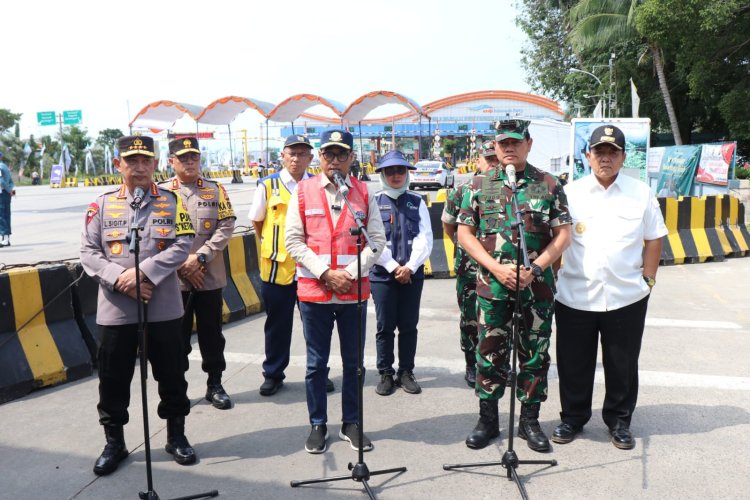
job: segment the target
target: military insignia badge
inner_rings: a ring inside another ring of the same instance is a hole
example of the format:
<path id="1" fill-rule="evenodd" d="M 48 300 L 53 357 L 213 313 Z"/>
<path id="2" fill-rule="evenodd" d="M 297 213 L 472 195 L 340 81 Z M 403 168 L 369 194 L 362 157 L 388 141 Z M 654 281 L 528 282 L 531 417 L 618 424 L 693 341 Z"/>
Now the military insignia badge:
<path id="1" fill-rule="evenodd" d="M 107 236 L 112 238 L 116 238 L 120 236 L 126 234 L 116 230 L 112 232 L 107 234 Z"/>
<path id="2" fill-rule="evenodd" d="M 210 229 L 212 227 L 212 223 L 210 221 L 206 221 L 203 223 L 203 227 L 206 229 Z"/>
<path id="3" fill-rule="evenodd" d="M 157 199 L 157 201 L 163 202 L 161 201 L 167 201 L 167 197 L 165 196 L 159 196 Z"/>
<path id="4" fill-rule="evenodd" d="M 610 136 L 613 135 L 614 131 L 615 130 L 611 127 L 606 127 L 604 130 L 606 135 Z"/>
<path id="5" fill-rule="evenodd" d="M 167 236 L 171 233 L 171 229 L 165 228 L 158 228 L 157 231 L 158 232 L 160 236 L 165 237 Z"/>
<path id="6" fill-rule="evenodd" d="M 123 252 L 122 251 L 123 248 L 121 243 L 116 241 L 111 243 L 110 248 L 112 255 L 119 255 Z"/>
<path id="7" fill-rule="evenodd" d="M 170 206 L 168 203 L 158 203 L 153 205 L 156 208 L 166 208 Z"/>
<path id="8" fill-rule="evenodd" d="M 125 212 L 108 212 L 107 215 L 113 218 L 117 218 L 121 217 L 124 213 Z"/>
<path id="9" fill-rule="evenodd" d="M 183 145 L 186 149 L 192 147 L 192 141 L 188 138 L 187 138 L 183 141 Z"/>
<path id="10" fill-rule="evenodd" d="M 207 194 L 203 195 L 200 195 L 200 198 L 204 200 L 211 200 L 215 199 L 215 196 L 211 194 Z"/>
<path id="11" fill-rule="evenodd" d="M 586 230 L 586 226 L 583 222 L 579 222 L 575 224 L 575 230 L 576 234 L 583 234 Z"/>
<path id="12" fill-rule="evenodd" d="M 158 242 L 157 247 L 159 251 L 163 251 L 166 247 L 166 241 L 162 240 Z"/>
<path id="13" fill-rule="evenodd" d="M 330 135 L 330 140 L 338 142 L 342 141 L 342 136 L 337 130 Z"/>
<path id="14" fill-rule="evenodd" d="M 162 210 L 158 212 L 153 212 L 152 215 L 158 217 L 165 217 L 173 215 L 171 214 L 173 213 L 163 210 Z"/>
<path id="15" fill-rule="evenodd" d="M 97 203 L 93 202 L 89 206 L 86 213 L 86 225 L 88 225 L 96 214 L 98 213 L 99 209 L 99 207 Z"/>

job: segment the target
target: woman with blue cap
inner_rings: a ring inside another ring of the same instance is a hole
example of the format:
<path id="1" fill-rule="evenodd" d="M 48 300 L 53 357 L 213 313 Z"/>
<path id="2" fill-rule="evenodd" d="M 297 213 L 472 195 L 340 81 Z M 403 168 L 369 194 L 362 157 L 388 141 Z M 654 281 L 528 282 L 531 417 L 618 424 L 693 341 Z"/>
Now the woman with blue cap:
<path id="1" fill-rule="evenodd" d="M 401 387 L 406 393 L 419 394 L 421 389 L 413 373 L 417 343 L 417 327 L 424 277 L 424 263 L 429 258 L 433 244 L 433 236 L 427 207 L 421 196 L 408 190 L 409 182 L 409 170 L 415 170 L 401 151 L 393 150 L 384 155 L 375 171 L 379 173 L 382 189 L 376 196 L 386 234 L 386 245 L 370 272 L 371 289 L 376 309 L 377 329 L 376 339 L 377 355 L 377 364 L 380 380 L 376 388 L 377 394 L 385 396 L 393 393 L 396 387 Z M 398 328 L 398 370 L 393 370 L 395 329 Z"/>

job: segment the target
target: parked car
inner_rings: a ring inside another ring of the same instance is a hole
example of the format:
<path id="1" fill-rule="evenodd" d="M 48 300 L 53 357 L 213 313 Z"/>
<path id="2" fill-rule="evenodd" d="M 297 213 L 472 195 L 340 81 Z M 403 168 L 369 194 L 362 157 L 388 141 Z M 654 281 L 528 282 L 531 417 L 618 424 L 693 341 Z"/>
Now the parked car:
<path id="1" fill-rule="evenodd" d="M 430 160 L 419 161 L 415 164 L 416 170 L 412 172 L 411 179 L 410 188 L 415 189 L 419 187 L 428 188 L 426 187 L 446 188 L 450 188 L 454 186 L 455 182 L 454 172 L 444 161 Z"/>

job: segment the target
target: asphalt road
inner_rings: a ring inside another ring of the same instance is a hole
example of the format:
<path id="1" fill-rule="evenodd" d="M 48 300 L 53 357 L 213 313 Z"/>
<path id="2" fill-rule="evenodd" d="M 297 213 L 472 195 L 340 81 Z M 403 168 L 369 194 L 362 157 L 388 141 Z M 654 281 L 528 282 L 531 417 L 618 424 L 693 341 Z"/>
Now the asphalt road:
<path id="1" fill-rule="evenodd" d="M 750 259 L 742 258 L 724 262 L 662 267 L 650 302 L 640 366 L 641 391 L 632 427 L 638 443 L 632 451 L 617 450 L 610 443 L 600 415 L 604 386 L 600 375 L 594 389 L 594 416 L 578 439 L 545 455 L 532 452 L 521 439 L 512 442 L 520 460 L 555 459 L 559 465 L 522 465 L 516 470 L 530 497 L 569 499 L 635 498 L 664 499 L 748 498 L 750 479 L 743 457 L 750 444 L 750 317 L 746 305 Z M 187 420 L 187 434 L 199 457 L 197 465 L 178 466 L 163 449 L 166 438 L 165 423 L 156 416 L 158 397 L 153 377 L 147 380 L 154 488 L 163 499 L 218 489 L 222 499 L 301 499 L 362 498 L 363 485 L 351 480 L 290 488 L 290 480 L 350 475 L 346 464 L 357 461 L 357 453 L 339 438 L 341 367 L 335 341 L 330 366 L 337 391 L 329 397 L 329 449 L 322 455 L 308 455 L 303 448 L 309 430 L 304 387 L 305 344 L 299 321 L 295 322 L 291 363 L 284 388 L 273 397 L 260 397 L 264 315 L 259 314 L 225 326 L 227 367 L 224 386 L 236 402 L 233 409 L 219 412 L 202 399 L 206 383 L 195 348 L 188 377 L 192 410 Z M 516 487 L 500 466 L 443 471 L 445 463 L 499 461 L 509 444 L 507 427 L 509 399 L 501 400 L 501 438 L 479 451 L 467 449 L 463 441 L 477 420 L 478 401 L 463 380 L 463 356 L 459 349 L 454 280 L 428 280 L 425 285 L 415 372 L 425 391 L 417 396 L 399 391 L 387 398 L 375 394 L 374 308 L 369 303 L 365 367 L 369 369 L 364 389 L 365 429 L 376 448 L 363 456 L 371 471 L 404 466 L 407 472 L 372 476 L 369 483 L 379 499 L 521 498 Z M 124 434 L 131 454 L 114 474 L 100 478 L 90 470 L 105 441 L 96 416 L 97 377 L 43 390 L 0 406 L 0 498 L 39 499 L 133 499 L 147 486 L 139 377 L 137 373 L 132 386 L 131 419 Z M 13 247 L 0 250 L 0 263 L 76 257 L 78 232 L 86 205 L 102 188 L 78 188 L 77 192 L 22 187 L 15 205 Z M 558 422 L 559 403 L 553 339 L 549 399 L 542 407 L 540 422 L 549 435 Z M 230 195 L 242 220 L 248 211 L 250 185 L 230 185 Z"/>

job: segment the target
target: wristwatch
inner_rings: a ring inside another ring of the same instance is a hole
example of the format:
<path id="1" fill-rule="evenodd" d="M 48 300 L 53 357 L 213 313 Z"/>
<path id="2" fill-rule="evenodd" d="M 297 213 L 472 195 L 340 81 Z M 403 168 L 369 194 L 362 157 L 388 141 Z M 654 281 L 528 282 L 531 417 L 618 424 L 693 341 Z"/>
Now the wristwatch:
<path id="1" fill-rule="evenodd" d="M 538 265 L 534 263 L 530 263 L 532 264 L 530 265 L 533 276 L 537 277 L 541 277 L 543 273 L 543 272 L 542 268 Z"/>
<path id="2" fill-rule="evenodd" d="M 656 282 L 655 278 L 653 277 L 643 276 L 644 281 L 646 282 L 649 287 L 649 288 L 653 288 L 655 286 Z"/>
<path id="3" fill-rule="evenodd" d="M 205 254 L 199 253 L 197 255 L 197 259 L 201 266 L 205 266 L 207 261 L 206 262 L 206 258 Z"/>

